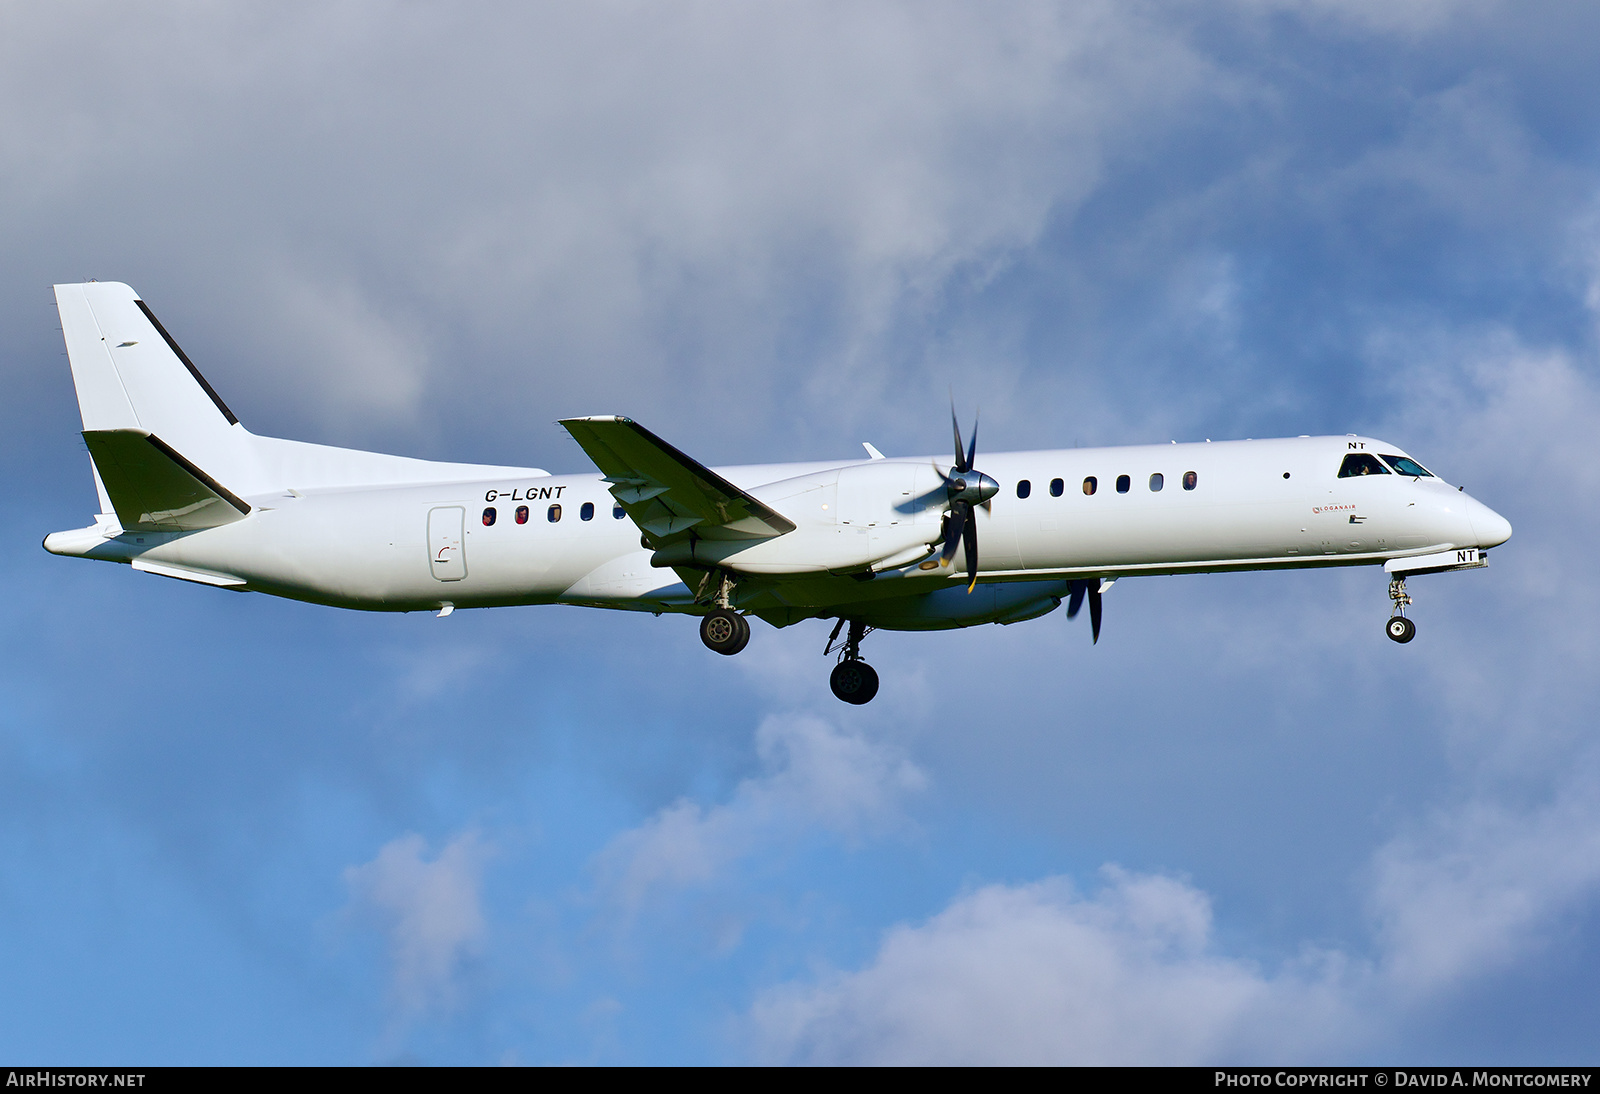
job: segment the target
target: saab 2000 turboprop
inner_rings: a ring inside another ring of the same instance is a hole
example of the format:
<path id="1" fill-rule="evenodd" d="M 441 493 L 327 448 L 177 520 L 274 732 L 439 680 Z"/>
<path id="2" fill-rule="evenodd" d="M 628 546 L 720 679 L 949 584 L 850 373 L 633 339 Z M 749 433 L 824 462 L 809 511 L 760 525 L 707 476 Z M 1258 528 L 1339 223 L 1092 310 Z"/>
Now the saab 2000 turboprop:
<path id="1" fill-rule="evenodd" d="M 140 298 L 124 284 L 91 282 L 54 287 L 101 509 L 92 527 L 47 535 L 43 546 L 56 554 L 121 562 L 158 576 L 354 609 L 408 611 L 539 604 L 564 604 L 699 616 L 702 641 L 715 652 L 735 655 L 749 642 L 751 614 L 779 628 L 810 619 L 836 619 L 825 653 L 838 655 L 830 686 L 847 703 L 869 702 L 879 677 L 860 657 L 861 640 L 870 629 L 925 630 L 1027 621 L 1067 603 L 1069 619 L 1087 602 L 1097 642 L 1106 588 L 1127 576 L 1379 564 L 1391 577 L 1388 636 L 1400 643 L 1413 639 L 1406 577 L 1487 565 L 1486 551 L 1512 535 L 1506 519 L 1435 476 L 1393 443 L 1356 435 L 988 454 L 977 467 L 976 427 L 965 446 L 957 425 L 953 465 L 929 457 L 887 458 L 867 444 L 868 459 L 708 468 L 626 417 L 582 417 L 560 421 L 601 472 L 559 476 L 534 468 L 441 463 L 257 436 L 246 430 Z"/>

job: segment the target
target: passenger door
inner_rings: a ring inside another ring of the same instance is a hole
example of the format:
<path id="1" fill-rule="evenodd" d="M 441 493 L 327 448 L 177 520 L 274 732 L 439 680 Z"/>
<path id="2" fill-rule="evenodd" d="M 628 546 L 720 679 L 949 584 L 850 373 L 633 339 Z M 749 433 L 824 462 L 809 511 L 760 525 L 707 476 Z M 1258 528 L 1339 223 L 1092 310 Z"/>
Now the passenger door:
<path id="1" fill-rule="evenodd" d="M 465 508 L 458 506 L 443 506 L 430 509 L 428 517 L 428 539 L 430 554 L 430 565 L 433 576 L 440 581 L 455 581 L 463 579 L 467 574 L 464 553 Z"/>

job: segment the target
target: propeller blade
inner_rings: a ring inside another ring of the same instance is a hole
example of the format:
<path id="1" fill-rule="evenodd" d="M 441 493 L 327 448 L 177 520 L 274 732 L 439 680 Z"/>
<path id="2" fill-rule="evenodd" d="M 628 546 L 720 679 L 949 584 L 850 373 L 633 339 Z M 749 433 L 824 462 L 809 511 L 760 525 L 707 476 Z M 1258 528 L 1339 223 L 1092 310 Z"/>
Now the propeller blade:
<path id="1" fill-rule="evenodd" d="M 1067 619 L 1073 619 L 1081 610 L 1088 587 L 1088 582 L 1080 579 L 1069 582 L 1070 596 L 1067 611 Z"/>
<path id="2" fill-rule="evenodd" d="M 967 518 L 966 510 L 970 507 L 965 503 L 957 502 L 951 508 L 947 524 L 945 541 L 941 556 L 941 566 L 948 566 L 953 559 L 957 546 L 961 539 Z"/>
<path id="3" fill-rule="evenodd" d="M 951 411 L 954 439 L 956 468 L 957 472 L 964 472 L 970 469 L 970 462 L 963 462 L 963 450 L 964 446 L 952 397 Z"/>
<path id="4" fill-rule="evenodd" d="M 1088 595 L 1092 635 L 1092 644 L 1097 644 L 1101 627 L 1102 613 L 1102 607 L 1101 584 L 1099 580 L 1094 580 L 1089 584 Z"/>
<path id="5" fill-rule="evenodd" d="M 964 542 L 969 580 L 968 593 L 970 594 L 975 588 L 978 571 L 977 524 L 975 517 L 966 523 L 964 530 Z"/>
<path id="6" fill-rule="evenodd" d="M 975 467 L 975 461 L 976 443 L 978 427 L 978 415 L 975 414 L 975 418 L 974 425 L 966 458 L 965 466 L 962 470 L 969 470 Z M 958 438 L 958 453 L 959 451 L 959 436 Z"/>

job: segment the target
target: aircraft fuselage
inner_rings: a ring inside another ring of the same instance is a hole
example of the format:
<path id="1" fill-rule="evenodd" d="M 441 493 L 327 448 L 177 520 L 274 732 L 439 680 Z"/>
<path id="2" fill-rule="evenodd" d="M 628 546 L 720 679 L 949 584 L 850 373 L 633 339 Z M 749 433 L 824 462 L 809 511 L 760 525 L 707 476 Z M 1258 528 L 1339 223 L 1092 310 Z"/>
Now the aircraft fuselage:
<path id="1" fill-rule="evenodd" d="M 101 510 L 92 526 L 46 536 L 45 548 L 58 554 L 115 561 L 158 575 L 353 609 L 408 611 L 559 603 L 701 616 L 701 641 L 720 654 L 736 654 L 750 639 L 750 614 L 779 627 L 821 616 L 849 626 L 830 685 L 847 703 L 869 702 L 879 683 L 858 649 L 867 629 L 940 629 L 1032 619 L 1067 601 L 1069 618 L 1087 602 L 1094 639 L 1099 637 L 1104 589 L 1123 576 L 1373 564 L 1391 572 L 1389 637 L 1411 641 L 1406 575 L 1484 566 L 1483 551 L 1510 538 L 1510 524 L 1385 441 L 1358 435 L 978 454 L 953 421 L 955 455 L 861 460 L 709 468 L 627 417 L 568 418 L 560 421 L 600 472 L 556 477 L 538 469 L 439 463 L 257 436 L 248 432 L 129 285 L 95 282 L 55 287 Z"/>
<path id="2" fill-rule="evenodd" d="M 1488 549 L 1510 535 L 1505 519 L 1441 479 L 1391 474 L 1338 478 L 1341 460 L 1352 451 L 1405 455 L 1402 449 L 1369 437 L 1306 438 L 989 453 L 982 462 L 1001 487 L 989 510 L 978 509 L 981 535 L 980 583 L 1055 582 L 1077 578 L 1371 564 L 1465 547 Z M 424 485 L 296 490 L 248 498 L 253 510 L 244 520 L 200 531 L 127 532 L 89 544 L 51 542 L 49 549 L 103 559 L 165 565 L 170 576 L 221 575 L 234 587 L 353 609 L 400 611 L 562 603 L 654 611 L 693 611 L 694 594 L 670 567 L 651 565 L 652 556 L 597 474 L 557 475 L 498 469 L 483 480 Z M 793 576 L 782 582 L 756 572 L 742 580 L 740 606 L 787 622 L 865 604 L 963 586 L 964 558 L 934 572 L 918 569 L 919 557 L 861 580 L 871 566 Z M 818 555 L 810 540 L 864 540 L 882 530 L 924 545 L 938 540 L 943 511 L 933 504 L 903 513 L 882 505 L 878 521 L 852 521 L 834 492 L 819 489 L 778 509 L 799 523 L 797 550 Z M 903 473 L 912 493 L 935 482 L 936 456 L 903 459 L 717 468 L 726 479 L 760 497 L 765 488 L 839 469 L 864 468 Z M 430 534 L 443 520 L 460 534 L 455 569 L 441 570 Z M 737 556 L 724 565 L 739 574 Z"/>

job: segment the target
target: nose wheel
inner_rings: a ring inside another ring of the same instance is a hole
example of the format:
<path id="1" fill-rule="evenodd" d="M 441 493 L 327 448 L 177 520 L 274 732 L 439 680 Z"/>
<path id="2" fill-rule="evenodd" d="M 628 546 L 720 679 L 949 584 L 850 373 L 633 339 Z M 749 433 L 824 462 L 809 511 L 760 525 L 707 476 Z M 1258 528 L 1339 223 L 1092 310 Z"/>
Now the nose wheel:
<path id="1" fill-rule="evenodd" d="M 875 670 L 861 659 L 859 647 L 869 628 L 861 621 L 840 619 L 829 638 L 824 655 L 833 653 L 836 648 L 841 650 L 841 657 L 830 675 L 830 688 L 837 698 L 853 705 L 863 705 L 871 701 L 879 690 L 879 677 Z M 849 630 L 842 646 L 834 646 L 839 634 L 847 624 Z"/>
<path id="2" fill-rule="evenodd" d="M 1390 581 L 1389 595 L 1393 603 L 1392 614 L 1386 625 L 1386 633 L 1391 640 L 1401 644 L 1408 643 L 1415 637 L 1416 629 L 1415 624 L 1403 614 L 1405 607 L 1410 605 L 1413 601 L 1406 591 L 1405 578 L 1397 578 Z"/>

